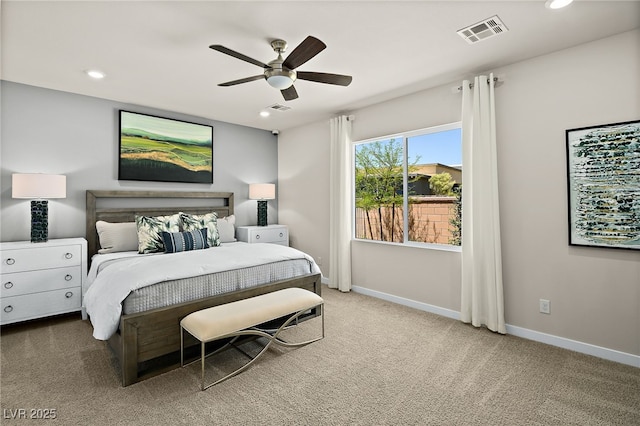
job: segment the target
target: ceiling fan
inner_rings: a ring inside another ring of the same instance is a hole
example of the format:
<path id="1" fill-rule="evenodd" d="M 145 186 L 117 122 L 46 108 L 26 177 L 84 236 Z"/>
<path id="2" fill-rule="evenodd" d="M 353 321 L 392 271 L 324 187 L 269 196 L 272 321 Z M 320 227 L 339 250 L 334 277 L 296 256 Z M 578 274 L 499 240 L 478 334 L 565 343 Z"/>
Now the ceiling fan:
<path id="1" fill-rule="evenodd" d="M 278 54 L 277 58 L 267 64 L 232 50 L 221 45 L 214 45 L 208 46 L 212 49 L 258 66 L 264 69 L 263 74 L 253 76 L 218 84 L 218 86 L 231 86 L 261 79 L 265 79 L 273 87 L 280 90 L 286 101 L 297 99 L 298 95 L 293 83 L 298 79 L 321 83 L 344 86 L 348 86 L 352 80 L 351 76 L 327 73 L 296 71 L 298 67 L 304 64 L 326 48 L 326 44 L 314 37 L 308 35 L 284 60 L 282 56 L 287 47 L 286 41 L 279 39 L 274 40 L 270 43 L 274 51 Z"/>

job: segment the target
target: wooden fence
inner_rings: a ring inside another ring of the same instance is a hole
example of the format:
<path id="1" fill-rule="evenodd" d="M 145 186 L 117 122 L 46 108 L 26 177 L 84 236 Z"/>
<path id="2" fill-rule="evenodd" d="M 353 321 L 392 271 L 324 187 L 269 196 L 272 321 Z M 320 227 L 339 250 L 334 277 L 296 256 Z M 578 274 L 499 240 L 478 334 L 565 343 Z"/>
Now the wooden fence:
<path id="1" fill-rule="evenodd" d="M 428 196 L 426 197 L 412 197 L 412 202 L 409 206 L 409 241 L 449 244 L 452 236 L 452 226 L 449 221 L 455 216 L 456 197 Z M 368 211 L 358 208 L 356 210 L 356 238 L 399 242 L 403 242 L 403 206 L 384 206 L 379 209 L 372 209 Z"/>

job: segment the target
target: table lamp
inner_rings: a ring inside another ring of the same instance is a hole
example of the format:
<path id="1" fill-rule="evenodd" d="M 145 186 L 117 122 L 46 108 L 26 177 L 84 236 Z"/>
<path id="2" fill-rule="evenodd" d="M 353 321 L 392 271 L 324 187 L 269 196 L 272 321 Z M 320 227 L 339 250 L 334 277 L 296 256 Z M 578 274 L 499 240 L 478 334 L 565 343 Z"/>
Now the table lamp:
<path id="1" fill-rule="evenodd" d="M 44 242 L 48 241 L 48 199 L 62 198 L 66 198 L 66 176 L 62 175 L 43 174 L 37 173 L 17 174 L 12 174 L 12 198 L 21 199 L 31 199 L 31 243 Z"/>
<path id="2" fill-rule="evenodd" d="M 250 184 L 249 189 L 249 199 L 258 200 L 258 213 L 257 211 L 258 226 L 267 226 L 267 201 L 265 200 L 275 199 L 275 184 Z"/>

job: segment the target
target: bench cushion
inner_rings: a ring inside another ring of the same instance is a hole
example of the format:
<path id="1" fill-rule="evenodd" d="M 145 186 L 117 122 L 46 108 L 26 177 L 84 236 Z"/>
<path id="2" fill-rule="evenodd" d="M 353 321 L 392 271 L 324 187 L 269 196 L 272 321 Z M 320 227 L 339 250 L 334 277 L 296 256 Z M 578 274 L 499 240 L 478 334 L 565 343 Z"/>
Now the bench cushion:
<path id="1" fill-rule="evenodd" d="M 246 329 L 293 313 L 310 309 L 323 303 L 323 299 L 315 293 L 301 288 L 289 288 L 201 310 L 190 314 L 181 320 L 181 326 L 192 335 L 202 342 L 208 342 L 238 331 Z"/>

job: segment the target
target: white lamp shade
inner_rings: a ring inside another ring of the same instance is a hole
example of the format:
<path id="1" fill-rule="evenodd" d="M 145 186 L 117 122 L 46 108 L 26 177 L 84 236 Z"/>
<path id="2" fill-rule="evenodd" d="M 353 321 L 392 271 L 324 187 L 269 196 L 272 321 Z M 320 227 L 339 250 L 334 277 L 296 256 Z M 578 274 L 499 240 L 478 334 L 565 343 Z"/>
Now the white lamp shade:
<path id="1" fill-rule="evenodd" d="M 12 174 L 12 198 L 31 199 L 43 199 L 66 198 L 66 176 L 62 175 L 42 174 L 34 173 L 32 174 Z"/>
<path id="2" fill-rule="evenodd" d="M 275 184 L 249 184 L 249 198 L 257 200 L 266 200 L 275 199 Z"/>

